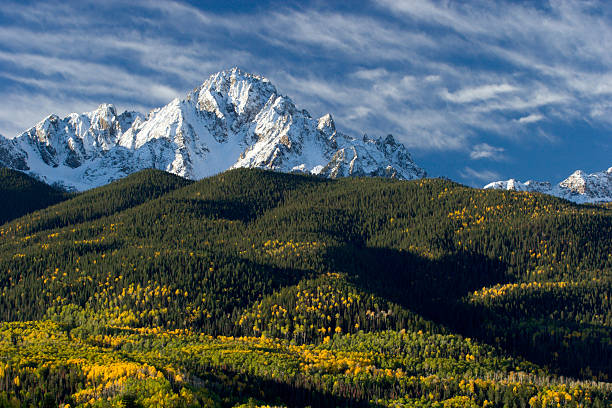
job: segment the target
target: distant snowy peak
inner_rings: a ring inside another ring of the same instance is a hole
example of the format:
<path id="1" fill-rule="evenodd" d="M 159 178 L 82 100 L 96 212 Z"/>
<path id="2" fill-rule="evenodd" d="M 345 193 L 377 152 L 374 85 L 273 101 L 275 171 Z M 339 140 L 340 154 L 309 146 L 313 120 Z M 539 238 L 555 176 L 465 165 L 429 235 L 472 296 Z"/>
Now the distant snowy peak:
<path id="1" fill-rule="evenodd" d="M 607 171 L 588 174 L 580 170 L 576 171 L 566 179 L 554 186 L 547 182 L 541 182 L 529 181 L 522 183 L 513 179 L 505 181 L 499 181 L 488 184 L 483 188 L 488 189 L 498 189 L 520 191 L 537 192 L 557 196 L 578 203 L 587 203 L 608 202 L 612 202 L 612 166 Z"/>
<path id="2" fill-rule="evenodd" d="M 145 116 L 136 112 L 117 113 L 114 105 L 102 104 L 94 111 L 82 114 L 71 114 L 64 118 L 51 115 L 13 140 L 0 137 L 0 165 L 27 172 L 45 181 L 80 190 L 102 185 L 144 168 L 158 168 L 190 179 L 198 179 L 237 167 L 254 167 L 286 172 L 301 172 L 331 177 L 360 176 L 377 176 L 410 179 L 425 177 L 425 172 L 415 164 L 405 147 L 391 136 L 383 138 L 354 137 L 337 131 L 332 116 L 328 114 L 318 119 L 312 118 L 307 111 L 297 109 L 292 100 L 280 94 L 271 82 L 265 78 L 233 68 L 212 75 L 200 86 L 191 91 L 182 99 L 177 98 L 165 106 L 151 111 Z"/>
<path id="3" fill-rule="evenodd" d="M 538 192 L 546 193 L 552 188 L 550 182 L 539 182 L 531 180 L 523 183 L 515 179 L 510 179 L 505 181 L 498 181 L 487 184 L 484 188 L 487 189 L 498 189 L 515 191 Z"/>

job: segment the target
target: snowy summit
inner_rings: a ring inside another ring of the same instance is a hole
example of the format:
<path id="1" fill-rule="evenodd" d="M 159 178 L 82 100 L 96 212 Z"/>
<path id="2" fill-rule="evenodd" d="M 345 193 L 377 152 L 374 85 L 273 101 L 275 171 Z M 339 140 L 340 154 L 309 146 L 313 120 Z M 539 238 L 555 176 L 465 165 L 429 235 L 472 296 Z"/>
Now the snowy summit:
<path id="1" fill-rule="evenodd" d="M 523 183 L 514 179 L 493 182 L 486 185 L 484 189 L 498 189 L 520 191 L 537 192 L 551 195 L 563 198 L 578 203 L 587 203 L 612 202 L 612 166 L 607 171 L 588 174 L 580 170 L 576 171 L 566 179 L 554 186 L 547 182 L 528 181 Z"/>
<path id="2" fill-rule="evenodd" d="M 328 114 L 316 120 L 304 110 L 298 110 L 290 98 L 279 94 L 273 84 L 265 78 L 233 68 L 213 75 L 182 99 L 175 99 L 165 106 L 151 111 L 146 116 L 136 112 L 117 113 L 113 105 L 103 104 L 94 111 L 81 114 L 71 114 L 64 118 L 51 115 L 14 139 L 0 138 L 0 165 L 26 172 L 48 183 L 81 190 L 103 185 L 145 168 L 161 169 L 190 179 L 199 179 L 236 167 L 254 167 L 286 172 L 303 172 L 327 177 L 376 176 L 410 179 L 425 177 L 425 172 L 414 163 L 405 147 L 390 135 L 384 138 L 352 137 L 336 130 L 332 117 Z"/>

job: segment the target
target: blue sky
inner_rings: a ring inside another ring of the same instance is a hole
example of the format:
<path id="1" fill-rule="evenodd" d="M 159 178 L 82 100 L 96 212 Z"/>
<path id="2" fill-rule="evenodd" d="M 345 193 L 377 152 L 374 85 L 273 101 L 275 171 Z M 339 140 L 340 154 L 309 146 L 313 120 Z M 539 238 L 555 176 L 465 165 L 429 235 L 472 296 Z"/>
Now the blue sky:
<path id="1" fill-rule="evenodd" d="M 50 113 L 64 114 L 93 110 L 100 102 L 114 103 L 118 108 L 147 112 L 194 88 L 214 72 L 235 66 L 270 78 L 279 91 L 316 117 L 331 112 L 339 129 L 352 134 L 385 135 L 391 133 L 408 147 L 416 161 L 434 176 L 445 176 L 476 187 L 497 179 L 530 178 L 558 182 L 577 168 L 594 173 L 612 165 L 612 6 L 603 1 L 479 1 L 382 0 L 362 1 L 158 1 L 43 1 L 35 2 L 2 0 L 0 10 L 0 133 L 12 138 Z"/>

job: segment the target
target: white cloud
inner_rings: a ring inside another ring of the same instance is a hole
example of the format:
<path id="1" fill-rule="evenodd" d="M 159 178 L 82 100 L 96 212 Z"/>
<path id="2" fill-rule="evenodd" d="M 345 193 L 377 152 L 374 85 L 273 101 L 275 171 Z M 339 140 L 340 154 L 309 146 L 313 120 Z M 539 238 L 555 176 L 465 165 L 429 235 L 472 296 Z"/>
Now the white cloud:
<path id="1" fill-rule="evenodd" d="M 473 147 L 469 157 L 475 160 L 480 159 L 502 160 L 504 158 L 503 153 L 505 150 L 504 148 L 492 146 L 486 143 L 481 143 L 474 146 Z"/>
<path id="2" fill-rule="evenodd" d="M 417 22 L 428 24 L 437 29 L 445 28 L 449 30 L 443 38 L 456 36 L 465 40 L 463 51 L 469 56 L 482 56 L 488 61 L 497 59 L 501 64 L 509 64 L 513 69 L 497 72 L 500 78 L 521 88 L 494 100 L 477 105 L 474 109 L 483 113 L 493 111 L 525 111 L 535 107 L 555 105 L 555 110 L 567 113 L 558 117 L 566 121 L 592 117 L 591 112 L 595 113 L 598 121 L 604 121 L 597 106 L 605 104 L 612 94 L 612 55 L 609 51 L 612 40 L 612 10 L 606 3 L 597 1 L 583 2 L 560 0 L 546 2 L 543 7 L 537 8 L 525 3 L 504 1 L 494 3 L 476 0 L 468 2 L 440 2 L 425 0 L 374 0 L 380 7 L 403 18 L 410 18 Z M 443 98 L 456 103 L 477 102 L 495 94 L 495 89 L 466 89 L 466 93 L 449 93 L 446 86 L 440 94 Z M 495 68 L 481 67 L 471 67 L 469 74 L 460 75 L 454 79 L 462 79 L 457 83 L 473 82 L 473 78 L 486 73 L 495 72 Z M 498 120 L 492 114 L 490 120 Z"/>
<path id="3" fill-rule="evenodd" d="M 376 68 L 374 69 L 361 69 L 357 71 L 353 74 L 356 78 L 360 79 L 369 80 L 376 80 L 380 79 L 389 75 L 389 73 L 386 69 L 382 68 Z"/>
<path id="4" fill-rule="evenodd" d="M 337 57 L 339 53 L 356 61 L 383 61 L 398 60 L 403 61 L 413 58 L 417 49 L 436 47 L 435 40 L 416 30 L 405 30 L 402 25 L 390 24 L 370 17 L 336 12 L 323 12 L 315 10 L 299 10 L 285 9 L 269 14 L 263 19 L 256 22 L 250 21 L 248 26 L 267 41 L 280 47 L 301 52 L 318 53 L 333 51 Z M 305 45 L 314 49 L 304 49 Z"/>
<path id="5" fill-rule="evenodd" d="M 542 115 L 538 114 L 531 114 L 526 116 L 525 116 L 518 119 L 518 122 L 522 124 L 526 124 L 533 123 L 543 120 L 544 118 Z"/>
<path id="6" fill-rule="evenodd" d="M 24 70 L 37 70 L 42 76 L 51 77 L 60 75 L 69 83 L 73 91 L 94 94 L 111 94 L 121 97 L 136 97 L 142 95 L 143 88 L 147 89 L 147 97 L 154 102 L 166 102 L 179 95 L 179 91 L 162 84 L 154 82 L 148 77 L 131 73 L 128 69 L 123 69 L 103 64 L 63 58 L 24 53 L 9 53 L 0 51 L 0 61 L 10 62 Z M 61 81 L 37 80 L 27 76 L 20 77 L 15 75 L 11 78 L 18 82 L 36 85 L 43 85 L 48 91 L 61 89 L 65 84 Z M 112 77 L 112 81 L 107 80 Z"/>
<path id="7" fill-rule="evenodd" d="M 481 132 L 493 133 L 515 143 L 528 135 L 547 140 L 556 139 L 544 130 L 528 133 L 525 124 L 542 120 L 535 111 L 545 112 L 549 121 L 589 120 L 595 125 L 611 126 L 612 68 L 610 9 L 592 9 L 602 3 L 555 0 L 538 10 L 527 3 L 474 1 L 460 2 L 417 0 L 374 0 L 383 16 L 308 7 L 261 9 L 254 14 L 206 12 L 180 1 L 150 2 L 139 0 L 130 3 L 131 12 L 119 15 L 122 20 L 110 26 L 101 23 L 100 16 L 124 2 L 111 0 L 78 8 L 65 2 L 30 5 L 2 2 L 0 10 L 16 23 L 0 26 L 0 80 L 7 79 L 11 86 L 0 88 L 0 99 L 11 102 L 11 110 L 22 112 L 0 117 L 0 132 L 30 126 L 41 118 L 39 112 L 79 111 L 95 101 L 148 108 L 158 106 L 198 85 L 211 73 L 237 64 L 269 77 L 278 88 L 315 116 L 332 112 L 339 127 L 355 133 L 383 134 L 392 133 L 412 148 L 438 150 L 467 150 Z M 470 151 L 481 158 L 501 157 L 475 148 Z"/>
<path id="8" fill-rule="evenodd" d="M 448 92 L 446 89 L 441 92 L 441 96 L 447 100 L 456 103 L 468 103 L 476 101 L 491 99 L 501 94 L 517 91 L 519 89 L 509 84 L 495 84 L 491 85 L 486 85 L 477 87 L 465 88 L 453 93 Z"/>
<path id="9" fill-rule="evenodd" d="M 419 21 L 435 22 L 437 24 L 454 28 L 460 31 L 471 31 L 478 30 L 479 25 L 472 25 L 453 9 L 447 6 L 440 6 L 433 2 L 426 0 L 375 0 L 380 6 L 388 8 L 394 12 L 404 15 L 408 15 Z"/>

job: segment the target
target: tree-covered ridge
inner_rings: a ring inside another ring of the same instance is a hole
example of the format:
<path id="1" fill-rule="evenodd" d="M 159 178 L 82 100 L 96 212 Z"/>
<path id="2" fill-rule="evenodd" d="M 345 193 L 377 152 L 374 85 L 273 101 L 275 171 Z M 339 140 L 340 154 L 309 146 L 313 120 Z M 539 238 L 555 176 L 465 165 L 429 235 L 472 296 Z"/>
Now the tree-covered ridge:
<path id="1" fill-rule="evenodd" d="M 286 339 L 301 343 L 315 340 L 326 341 L 335 334 L 378 331 L 392 328 L 399 331 L 408 328 L 433 332 L 444 332 L 443 328 L 396 304 L 359 290 L 343 276 L 337 273 L 327 273 L 315 279 L 302 280 L 297 285 L 285 287 L 257 302 L 241 315 L 237 323 L 244 332 L 252 335 Z"/>
<path id="2" fill-rule="evenodd" d="M 376 352 L 382 345 L 374 339 L 422 332 L 423 348 L 400 346 L 396 353 L 405 353 L 401 364 L 387 353 L 376 368 L 411 370 L 425 377 L 458 370 L 457 363 L 420 361 L 438 348 L 437 338 L 468 338 L 501 360 L 525 364 L 517 378 L 501 364 L 470 366 L 471 376 L 461 385 L 438 388 L 427 398 L 404 385 L 382 383 L 372 387 L 368 378 L 350 378 L 351 387 L 319 384 L 321 373 L 302 374 L 301 383 L 270 377 L 264 367 L 274 367 L 274 360 L 257 360 L 258 369 L 245 369 L 217 357 L 195 371 L 161 346 L 156 355 L 191 376 L 208 382 L 206 395 L 225 406 L 249 401 L 236 399 L 225 403 L 214 373 L 231 374 L 251 390 L 265 387 L 277 397 L 262 399 L 253 390 L 254 403 L 297 405 L 297 398 L 316 389 L 320 400 L 309 405 L 351 405 L 399 402 L 436 406 L 505 406 L 549 406 L 566 401 L 560 388 L 581 382 L 600 398 L 580 401 L 583 406 L 609 404 L 612 357 L 612 337 L 610 297 L 612 276 L 612 209 L 602 206 L 579 206 L 550 196 L 472 189 L 445 180 L 427 179 L 410 182 L 379 179 L 343 179 L 335 181 L 306 176 L 240 169 L 194 183 L 158 171 L 144 172 L 0 226 L 0 319 L 7 321 L 56 321 L 71 341 L 84 341 L 91 336 L 118 336 L 124 329 L 155 340 L 156 332 L 191 333 L 195 336 L 225 336 L 257 338 L 292 347 L 321 348 L 360 337 L 364 344 L 351 346 Z M 491 382 L 481 396 L 459 392 L 469 379 Z M 501 386 L 505 381 L 531 384 L 534 388 L 519 397 Z M 104 398 L 129 398 L 129 387 L 118 386 Z M 451 356 L 463 365 L 466 351 Z M 195 347 L 180 358 L 197 358 Z M 239 353 L 247 357 L 255 352 L 250 346 Z M 181 391 L 168 379 L 175 395 Z M 170 333 L 170 341 L 184 341 Z"/>
<path id="3" fill-rule="evenodd" d="M 0 210 L 0 225 L 29 213 L 49 206 L 58 203 L 71 197 L 72 195 L 54 187 L 52 187 L 21 172 L 5 168 L 0 167 Z"/>
<path id="4" fill-rule="evenodd" d="M 44 209 L 33 214 L 27 214 L 14 226 L 9 226 L 8 231 L 12 228 L 19 228 L 19 234 L 31 234 L 39 231 L 74 225 L 111 215 L 114 215 L 123 210 L 131 208 L 163 195 L 175 189 L 189 185 L 190 181 L 166 172 L 151 169 L 145 170 L 104 186 L 87 191 L 59 204 Z M 49 204 L 39 207 L 48 207 Z"/>

